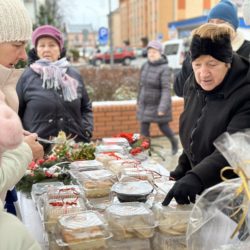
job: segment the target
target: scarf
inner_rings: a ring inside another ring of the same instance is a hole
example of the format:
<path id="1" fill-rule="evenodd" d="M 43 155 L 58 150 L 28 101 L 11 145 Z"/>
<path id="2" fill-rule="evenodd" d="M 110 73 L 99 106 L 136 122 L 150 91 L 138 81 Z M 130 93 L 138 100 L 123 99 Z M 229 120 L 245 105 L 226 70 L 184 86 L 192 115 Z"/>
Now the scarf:
<path id="1" fill-rule="evenodd" d="M 42 87 L 46 89 L 53 89 L 56 91 L 60 89 L 62 90 L 64 100 L 70 102 L 76 99 L 77 99 L 77 93 L 78 81 L 73 78 L 67 74 L 66 73 L 67 70 L 70 64 L 66 59 L 67 58 L 63 58 L 59 60 L 58 61 L 52 62 L 46 59 L 40 59 L 34 63 L 30 65 L 33 71 L 41 75 L 41 79 L 43 79 Z"/>

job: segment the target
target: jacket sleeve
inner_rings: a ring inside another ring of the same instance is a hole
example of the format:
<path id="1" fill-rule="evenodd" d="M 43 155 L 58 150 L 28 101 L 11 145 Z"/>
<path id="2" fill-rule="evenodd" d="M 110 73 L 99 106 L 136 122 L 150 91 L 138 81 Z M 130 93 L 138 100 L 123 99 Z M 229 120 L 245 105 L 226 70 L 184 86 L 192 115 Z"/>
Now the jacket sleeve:
<path id="1" fill-rule="evenodd" d="M 187 79 L 192 72 L 191 58 L 189 54 L 188 54 L 185 59 L 182 66 L 181 70 L 176 76 L 174 82 L 174 90 L 177 96 L 182 97 L 183 97 L 183 93 L 184 85 Z"/>
<path id="2" fill-rule="evenodd" d="M 24 142 L 20 145 L 16 148 L 17 149 L 5 151 L 2 156 L 0 170 L 0 190 L 1 196 L 9 189 L 13 187 L 22 177 L 27 169 L 28 165 L 32 160 L 32 152 L 29 146 Z"/>
<path id="3" fill-rule="evenodd" d="M 23 87 L 25 82 L 27 81 L 26 72 L 26 70 L 21 76 L 18 81 L 17 83 L 16 90 L 18 97 L 19 101 L 18 114 L 21 120 L 23 119 L 24 111 L 25 113 L 26 106 Z"/>
<path id="4" fill-rule="evenodd" d="M 158 108 L 158 112 L 162 112 L 166 114 L 167 110 L 171 110 L 171 89 L 170 82 L 171 74 L 170 70 L 168 66 L 164 65 L 164 69 L 161 73 L 160 77 L 161 91 L 161 95 L 160 102 Z"/>
<path id="5" fill-rule="evenodd" d="M 179 158 L 178 163 L 178 164 L 175 170 L 170 172 L 170 176 L 176 180 L 180 179 L 181 178 L 190 170 L 191 170 L 191 166 L 188 158 L 184 151 L 183 151 Z"/>
<path id="6" fill-rule="evenodd" d="M 90 100 L 87 92 L 82 78 L 79 80 L 83 87 L 82 88 L 82 92 L 81 107 L 82 121 L 84 129 L 90 133 L 91 134 L 90 137 L 92 136 L 93 128 L 93 117 L 92 104 Z"/>
<path id="7" fill-rule="evenodd" d="M 213 153 L 204 159 L 197 165 L 191 171 L 199 177 L 203 183 L 204 187 L 207 188 L 216 184 L 222 181 L 220 177 L 220 172 L 224 167 L 229 165 L 227 161 L 218 150 L 215 149 Z M 227 130 L 228 133 L 234 133 L 246 129 L 250 127 L 250 100 L 244 102 L 244 104 L 239 103 L 240 108 L 238 109 L 228 125 Z M 232 172 L 228 171 L 226 178 L 233 178 L 238 177 Z"/>

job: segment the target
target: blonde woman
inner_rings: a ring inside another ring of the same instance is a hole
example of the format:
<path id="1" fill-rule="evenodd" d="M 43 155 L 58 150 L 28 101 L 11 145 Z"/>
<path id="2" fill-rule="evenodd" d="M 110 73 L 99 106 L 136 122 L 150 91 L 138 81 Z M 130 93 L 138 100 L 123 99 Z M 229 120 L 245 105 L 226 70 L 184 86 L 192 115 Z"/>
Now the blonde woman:
<path id="1" fill-rule="evenodd" d="M 225 158 L 215 149 L 213 143 L 216 138 L 225 132 L 233 133 L 250 127 L 250 65 L 249 61 L 232 52 L 231 39 L 235 31 L 226 24 L 218 25 L 208 23 L 201 26 L 194 31 L 191 44 L 190 50 L 193 72 L 186 82 L 184 90 L 184 110 L 180 118 L 180 129 L 179 133 L 181 142 L 183 147 L 183 152 L 179 159 L 178 165 L 175 170 L 171 172 L 171 176 L 176 182 L 165 198 L 163 205 L 168 205 L 173 198 L 180 204 L 188 204 L 195 201 L 196 194 L 200 194 L 203 190 L 212 186 L 222 181 L 220 177 L 220 170 L 225 166 L 229 165 Z"/>

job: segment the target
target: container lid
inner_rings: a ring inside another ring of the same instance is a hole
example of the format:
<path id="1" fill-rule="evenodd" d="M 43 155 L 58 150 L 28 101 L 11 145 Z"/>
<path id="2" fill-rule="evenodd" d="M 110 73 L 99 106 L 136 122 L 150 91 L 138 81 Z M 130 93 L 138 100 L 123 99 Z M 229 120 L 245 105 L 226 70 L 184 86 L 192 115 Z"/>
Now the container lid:
<path id="1" fill-rule="evenodd" d="M 110 144 L 125 145 L 125 146 L 129 145 L 129 144 L 126 138 L 120 137 L 106 137 L 108 138 L 103 138 L 102 141 L 103 144 Z"/>
<path id="2" fill-rule="evenodd" d="M 85 171 L 101 169 L 103 168 L 103 164 L 99 161 L 95 160 L 87 160 L 83 161 L 75 161 L 70 164 L 70 168 L 75 170 L 81 171 Z"/>
<path id="3" fill-rule="evenodd" d="M 48 188 L 59 186 L 63 186 L 65 185 L 61 182 L 43 182 L 41 183 L 37 183 L 32 185 L 32 190 L 31 192 L 36 195 L 40 195 L 47 192 Z"/>
<path id="4" fill-rule="evenodd" d="M 132 182 L 120 182 L 116 183 L 112 186 L 111 191 L 118 193 L 116 194 L 133 195 L 146 195 L 152 192 L 153 190 L 153 186 L 147 181 L 134 181 Z"/>
<path id="5" fill-rule="evenodd" d="M 106 211 L 108 214 L 123 217 L 128 217 L 140 215 L 144 215 L 149 216 L 147 215 L 152 215 L 152 211 L 147 208 L 144 204 L 137 202 L 127 202 L 129 203 L 113 204 L 111 206 L 107 207 Z"/>
<path id="6" fill-rule="evenodd" d="M 107 152 L 118 152 L 123 153 L 124 150 L 122 146 L 117 145 L 113 145 L 111 144 L 109 145 L 98 145 L 96 148 L 96 153 Z"/>
<path id="7" fill-rule="evenodd" d="M 88 228 L 96 226 L 103 226 L 106 224 L 104 220 L 102 219 L 101 215 L 94 211 L 86 211 L 84 212 L 79 213 L 75 214 L 72 214 L 61 216 L 58 221 L 58 224 L 63 228 L 71 230 Z"/>
<path id="8" fill-rule="evenodd" d="M 106 179 L 114 178 L 115 176 L 111 171 L 107 170 L 96 170 L 92 171 L 87 171 L 83 173 L 81 173 L 81 177 L 93 180 L 97 180 Z"/>

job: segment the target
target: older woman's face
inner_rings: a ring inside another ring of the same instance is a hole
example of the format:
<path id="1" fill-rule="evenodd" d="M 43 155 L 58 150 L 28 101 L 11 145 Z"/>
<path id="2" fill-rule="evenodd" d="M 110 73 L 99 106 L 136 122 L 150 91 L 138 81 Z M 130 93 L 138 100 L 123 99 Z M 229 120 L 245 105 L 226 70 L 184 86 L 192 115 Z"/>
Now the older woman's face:
<path id="1" fill-rule="evenodd" d="M 26 42 L 24 41 L 18 41 L 16 42 L 8 42 L 0 43 L 0 64 L 8 68 L 10 68 L 14 67 L 15 64 L 17 64 L 19 60 L 23 60 L 23 61 L 27 60 L 27 55 L 25 50 Z"/>
<path id="2" fill-rule="evenodd" d="M 153 62 L 159 60 L 161 57 L 161 55 L 159 51 L 153 48 L 149 48 L 147 52 L 147 56 L 149 61 Z"/>
<path id="3" fill-rule="evenodd" d="M 47 59 L 53 62 L 58 60 L 60 56 L 60 48 L 58 44 L 53 38 L 49 37 L 43 37 L 38 40 L 36 48 L 38 57 L 41 59 Z"/>
<path id="4" fill-rule="evenodd" d="M 203 55 L 195 59 L 192 63 L 192 65 L 197 83 L 206 91 L 210 91 L 217 87 L 217 86 L 221 84 L 229 68 L 228 64 L 227 64 L 216 59 L 209 55 Z"/>

